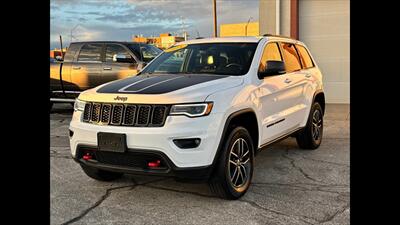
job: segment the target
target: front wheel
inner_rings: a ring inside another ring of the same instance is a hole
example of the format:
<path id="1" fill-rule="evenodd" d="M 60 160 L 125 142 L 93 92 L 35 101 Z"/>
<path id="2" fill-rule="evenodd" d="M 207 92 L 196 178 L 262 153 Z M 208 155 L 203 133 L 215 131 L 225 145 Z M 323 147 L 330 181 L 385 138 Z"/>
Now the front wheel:
<path id="1" fill-rule="evenodd" d="M 322 139 L 323 131 L 323 112 L 321 107 L 319 103 L 315 102 L 312 106 L 308 120 L 305 128 L 304 128 L 297 134 L 296 138 L 299 148 L 313 150 L 319 147 L 321 143 Z"/>
<path id="2" fill-rule="evenodd" d="M 237 199 L 244 195 L 248 189 L 250 185 L 253 173 L 254 163 L 254 146 L 249 132 L 243 127 L 236 127 L 231 131 L 227 137 L 215 169 L 214 173 L 209 182 L 209 185 L 212 192 L 222 198 L 229 199 Z"/>

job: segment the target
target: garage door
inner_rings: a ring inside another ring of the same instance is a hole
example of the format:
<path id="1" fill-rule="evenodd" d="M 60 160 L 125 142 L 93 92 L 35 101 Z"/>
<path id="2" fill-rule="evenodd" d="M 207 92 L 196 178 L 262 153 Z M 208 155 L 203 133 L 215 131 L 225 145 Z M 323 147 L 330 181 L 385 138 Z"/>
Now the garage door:
<path id="1" fill-rule="evenodd" d="M 349 0 L 299 0 L 299 39 L 305 43 L 309 48 L 313 56 L 316 60 L 324 76 L 324 84 L 326 99 L 327 103 L 349 103 L 350 95 L 350 89 L 349 85 L 350 81 L 350 5 Z"/>

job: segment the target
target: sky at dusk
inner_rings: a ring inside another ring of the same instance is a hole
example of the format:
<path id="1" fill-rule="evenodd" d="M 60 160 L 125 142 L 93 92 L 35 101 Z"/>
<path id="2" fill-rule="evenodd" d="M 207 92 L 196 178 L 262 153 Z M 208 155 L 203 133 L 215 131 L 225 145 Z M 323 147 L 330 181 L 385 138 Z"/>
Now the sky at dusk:
<path id="1" fill-rule="evenodd" d="M 174 34 L 182 34 L 182 26 L 189 35 L 189 39 L 196 38 L 198 34 L 203 37 L 209 37 L 213 34 L 212 0 L 99 0 L 50 0 L 50 48 L 60 47 L 59 38 L 60 33 L 63 38 L 63 45 L 68 46 L 71 39 L 70 33 L 73 28 L 73 41 L 105 40 L 120 41 L 131 41 L 132 35 L 157 36 L 161 33 L 168 32 Z M 217 6 L 218 24 L 247 22 L 250 17 L 252 17 L 251 21 L 258 21 L 259 15 L 258 6 L 260 0 L 217 0 Z"/>

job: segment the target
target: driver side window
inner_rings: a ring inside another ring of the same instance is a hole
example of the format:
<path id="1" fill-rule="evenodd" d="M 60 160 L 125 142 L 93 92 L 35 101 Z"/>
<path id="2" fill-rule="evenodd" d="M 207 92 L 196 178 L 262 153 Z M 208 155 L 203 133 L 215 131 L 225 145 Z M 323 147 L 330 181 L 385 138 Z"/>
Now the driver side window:
<path id="1" fill-rule="evenodd" d="M 264 49 L 263 55 L 262 55 L 258 72 L 265 71 L 266 67 L 266 62 L 270 60 L 280 61 L 284 61 L 282 59 L 281 53 L 278 46 L 278 43 L 274 42 L 276 43 L 269 43 Z"/>
<path id="2" fill-rule="evenodd" d="M 131 61 L 135 61 L 134 60 L 131 55 L 130 55 L 126 49 L 119 45 L 115 44 L 107 44 L 106 51 L 106 62 L 115 62 L 115 58 L 114 60 L 115 55 L 124 55 L 129 58 L 130 58 Z"/>

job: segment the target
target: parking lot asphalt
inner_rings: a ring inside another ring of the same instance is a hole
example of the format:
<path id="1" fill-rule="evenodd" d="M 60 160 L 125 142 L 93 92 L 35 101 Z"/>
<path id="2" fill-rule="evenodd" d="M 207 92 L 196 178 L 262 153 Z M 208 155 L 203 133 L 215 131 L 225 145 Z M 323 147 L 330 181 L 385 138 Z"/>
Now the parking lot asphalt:
<path id="1" fill-rule="evenodd" d="M 183 183 L 167 178 L 125 175 L 114 182 L 100 182 L 87 177 L 78 165 L 70 156 L 68 128 L 73 109 L 70 104 L 55 104 L 50 116 L 51 135 L 50 150 L 50 188 L 51 224 L 182 224 L 323 224 L 350 224 L 349 176 L 350 171 L 349 148 L 349 105 L 335 104 L 327 105 L 325 117 L 323 140 L 319 149 L 312 151 L 299 149 L 294 138 L 289 138 L 268 147 L 257 155 L 254 174 L 250 189 L 241 199 L 232 201 L 220 199 L 212 195 L 205 183 Z"/>

